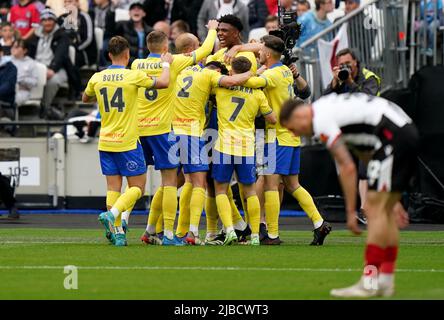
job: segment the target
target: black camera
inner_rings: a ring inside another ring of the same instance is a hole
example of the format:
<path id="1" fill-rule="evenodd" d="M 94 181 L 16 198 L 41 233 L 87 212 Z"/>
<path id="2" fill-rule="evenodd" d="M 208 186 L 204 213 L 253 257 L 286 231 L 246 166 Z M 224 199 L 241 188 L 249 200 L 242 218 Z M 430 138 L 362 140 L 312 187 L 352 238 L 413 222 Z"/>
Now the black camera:
<path id="1" fill-rule="evenodd" d="M 338 78 L 342 81 L 346 81 L 350 76 L 352 69 L 351 71 L 351 66 L 347 64 L 341 64 L 340 67 L 338 74 Z"/>
<path id="2" fill-rule="evenodd" d="M 296 62 L 299 59 L 295 56 L 294 56 L 292 51 L 296 45 L 296 41 L 299 39 L 301 31 L 301 25 L 297 21 L 298 16 L 296 11 L 287 11 L 281 7 L 279 0 L 278 4 L 278 8 L 279 30 L 271 31 L 270 34 L 278 37 L 284 41 L 285 45 L 285 50 L 283 56 L 282 63 L 288 66 L 289 65 Z"/>

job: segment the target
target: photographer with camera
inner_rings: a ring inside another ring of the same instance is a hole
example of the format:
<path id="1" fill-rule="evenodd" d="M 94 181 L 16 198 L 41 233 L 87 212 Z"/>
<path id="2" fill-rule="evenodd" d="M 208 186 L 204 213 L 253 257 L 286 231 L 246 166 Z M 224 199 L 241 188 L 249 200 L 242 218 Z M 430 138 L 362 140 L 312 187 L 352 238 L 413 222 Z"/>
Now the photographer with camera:
<path id="1" fill-rule="evenodd" d="M 356 55 L 352 50 L 347 48 L 340 51 L 336 54 L 337 65 L 333 69 L 334 78 L 331 83 L 324 92 L 324 96 L 333 93 L 339 94 L 350 93 L 365 93 L 374 96 L 379 96 L 381 88 L 381 79 L 374 73 L 367 69 L 360 67 L 360 63 Z M 361 208 L 357 216 L 358 220 L 363 223 L 366 223 L 366 218 L 364 209 L 366 196 L 368 188 L 367 175 L 367 164 L 360 160 L 354 159 L 358 167 L 359 191 L 361 202 Z"/>
<path id="2" fill-rule="evenodd" d="M 331 83 L 324 92 L 324 96 L 331 93 L 343 94 L 341 93 L 353 93 L 360 92 L 376 96 L 380 96 L 381 80 L 376 74 L 369 70 L 361 67 L 356 55 L 352 50 L 347 48 L 340 51 L 336 54 L 337 65 L 333 69 L 333 79 Z"/>

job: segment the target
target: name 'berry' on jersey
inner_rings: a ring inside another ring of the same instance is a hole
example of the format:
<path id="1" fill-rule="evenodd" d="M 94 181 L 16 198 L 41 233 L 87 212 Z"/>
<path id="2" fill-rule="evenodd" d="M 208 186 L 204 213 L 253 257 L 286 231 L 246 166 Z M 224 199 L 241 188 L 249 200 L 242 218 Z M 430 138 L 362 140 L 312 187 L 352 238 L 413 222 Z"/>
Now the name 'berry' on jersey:
<path id="1" fill-rule="evenodd" d="M 255 131 L 254 120 L 260 111 L 263 115 L 268 115 L 273 111 L 269 105 L 264 93 L 260 90 L 241 86 L 236 86 L 229 88 L 217 88 L 212 91 L 216 94 L 216 102 L 219 107 L 217 108 L 218 128 L 218 137 L 215 148 L 219 152 L 230 155 L 248 157 L 254 156 L 255 150 Z"/>
<path id="2" fill-rule="evenodd" d="M 92 97 L 96 96 L 101 117 L 101 126 L 98 149 L 101 151 L 118 152 L 123 152 L 136 149 L 138 137 L 138 128 L 133 124 L 137 123 L 138 108 L 137 99 L 138 88 L 152 88 L 155 84 L 155 80 L 149 77 L 144 73 L 140 71 L 134 71 L 126 69 L 122 66 L 110 66 L 109 68 L 100 72 L 94 74 L 89 81 L 85 91 L 86 95 Z"/>

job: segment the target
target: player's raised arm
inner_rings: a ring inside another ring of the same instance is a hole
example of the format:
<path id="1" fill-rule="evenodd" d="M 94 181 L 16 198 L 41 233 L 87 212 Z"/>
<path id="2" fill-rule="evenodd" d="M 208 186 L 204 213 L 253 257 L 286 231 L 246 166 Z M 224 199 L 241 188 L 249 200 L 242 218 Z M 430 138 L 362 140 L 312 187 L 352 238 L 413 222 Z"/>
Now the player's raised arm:
<path id="1" fill-rule="evenodd" d="M 357 235 L 361 234 L 361 231 L 357 223 L 356 214 L 357 180 L 357 172 L 356 167 L 349 152 L 339 137 L 330 148 L 330 152 L 336 161 L 338 166 L 340 180 L 344 194 L 346 207 L 347 221 L 347 226 L 353 233 Z"/>
<path id="2" fill-rule="evenodd" d="M 160 76 L 156 79 L 156 84 L 155 82 L 154 88 L 159 89 L 167 88 L 169 86 L 170 80 L 170 65 L 173 61 L 173 56 L 169 53 L 165 53 L 161 55 L 162 67 L 162 72 Z"/>
<path id="3" fill-rule="evenodd" d="M 217 29 L 219 22 L 216 20 L 209 20 L 208 24 L 207 26 L 209 30 L 206 38 L 201 47 L 194 51 L 193 53 L 194 61 L 195 63 L 205 58 L 209 55 L 210 55 L 214 47 L 217 35 L 216 29 Z"/>
<path id="4" fill-rule="evenodd" d="M 224 59 L 226 64 L 231 64 L 232 61 L 236 56 L 239 52 L 245 52 L 247 51 L 257 53 L 262 49 L 263 45 L 262 43 L 250 43 L 246 44 L 236 45 L 229 49 L 224 55 Z"/>
<path id="5" fill-rule="evenodd" d="M 222 76 L 219 81 L 218 86 L 225 87 L 239 86 L 244 84 L 245 83 L 251 78 L 253 74 L 249 71 L 247 72 L 233 75 L 229 76 Z"/>

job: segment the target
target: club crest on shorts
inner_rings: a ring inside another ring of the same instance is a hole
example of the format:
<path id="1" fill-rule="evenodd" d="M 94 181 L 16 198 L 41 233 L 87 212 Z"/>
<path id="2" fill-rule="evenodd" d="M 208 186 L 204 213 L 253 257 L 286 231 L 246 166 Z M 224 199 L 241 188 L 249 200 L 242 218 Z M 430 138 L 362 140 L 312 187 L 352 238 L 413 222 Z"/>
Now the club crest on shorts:
<path id="1" fill-rule="evenodd" d="M 128 161 L 126 164 L 127 169 L 130 171 L 136 171 L 138 167 L 138 166 L 137 162 L 133 161 Z"/>

